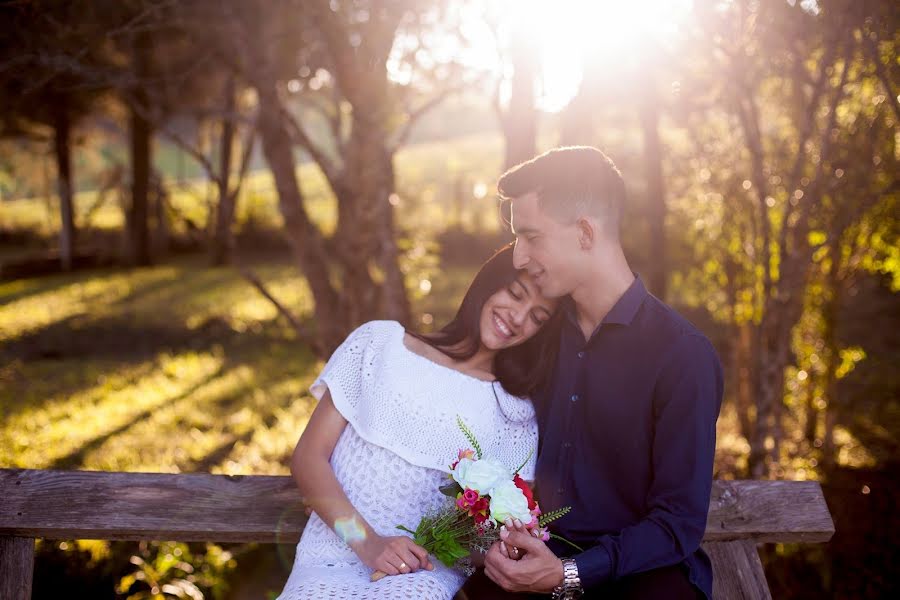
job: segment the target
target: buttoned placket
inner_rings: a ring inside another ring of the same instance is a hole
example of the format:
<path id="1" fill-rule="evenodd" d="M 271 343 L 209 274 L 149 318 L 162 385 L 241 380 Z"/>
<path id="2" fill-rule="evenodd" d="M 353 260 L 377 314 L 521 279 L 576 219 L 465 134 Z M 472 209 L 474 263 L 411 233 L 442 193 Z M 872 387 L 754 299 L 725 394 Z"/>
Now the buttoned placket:
<path id="1" fill-rule="evenodd" d="M 576 435 L 578 415 L 583 414 L 584 389 L 585 385 L 588 353 L 587 349 L 589 342 L 579 341 L 580 349 L 575 353 L 576 358 L 572 380 L 572 386 L 564 403 L 565 427 L 563 434 L 564 439 L 560 453 L 560 463 L 561 473 L 565 473 L 566 477 L 560 477 L 559 487 L 556 491 L 558 505 L 563 505 L 562 500 L 567 491 L 565 482 L 571 482 L 575 479 L 573 471 L 575 458 L 572 436 Z"/>

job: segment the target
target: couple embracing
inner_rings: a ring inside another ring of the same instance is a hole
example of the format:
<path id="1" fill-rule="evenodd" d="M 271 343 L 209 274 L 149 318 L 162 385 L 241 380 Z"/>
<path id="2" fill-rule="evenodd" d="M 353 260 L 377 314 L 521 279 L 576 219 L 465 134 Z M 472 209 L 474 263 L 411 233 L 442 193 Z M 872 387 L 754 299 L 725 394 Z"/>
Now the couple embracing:
<path id="1" fill-rule="evenodd" d="M 280 600 L 335 598 L 479 599 L 484 598 L 711 598 L 711 563 L 701 549 L 711 488 L 716 423 L 723 392 L 722 369 L 710 341 L 679 314 L 649 293 L 625 260 L 619 237 L 625 190 L 621 174 L 608 157 L 590 146 L 554 149 L 508 171 L 497 182 L 501 196 L 510 201 L 515 245 L 500 250 L 477 272 L 453 320 L 435 334 L 421 335 L 393 321 L 372 321 L 357 328 L 334 353 L 310 389 L 319 402 L 293 454 L 291 470 L 301 493 L 312 511 Z M 458 417 L 470 428 L 488 456 L 529 479 L 544 511 L 572 507 L 549 528 L 584 550 L 576 551 L 554 538 L 546 542 L 530 534 L 520 521 L 506 522 L 473 576 L 440 563 L 395 526 L 413 526 L 447 501 L 438 488 L 447 482 L 450 461 L 467 442 L 458 426 Z M 375 570 L 388 575 L 372 582 Z"/>

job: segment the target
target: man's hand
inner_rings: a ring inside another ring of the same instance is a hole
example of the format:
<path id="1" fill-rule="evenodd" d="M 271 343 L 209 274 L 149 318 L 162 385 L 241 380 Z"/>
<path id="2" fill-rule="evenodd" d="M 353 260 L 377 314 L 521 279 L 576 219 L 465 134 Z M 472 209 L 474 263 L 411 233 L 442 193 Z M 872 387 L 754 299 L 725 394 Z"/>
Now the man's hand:
<path id="1" fill-rule="evenodd" d="M 549 593 L 564 581 L 564 572 L 561 560 L 555 556 L 545 543 L 529 534 L 518 531 L 508 531 L 503 529 L 500 534 L 502 541 L 494 544 L 487 553 L 485 559 L 485 572 L 491 580 L 507 591 L 515 592 Z M 521 559 L 515 560 L 501 550 L 501 543 L 508 547 L 518 548 L 523 555 Z"/>

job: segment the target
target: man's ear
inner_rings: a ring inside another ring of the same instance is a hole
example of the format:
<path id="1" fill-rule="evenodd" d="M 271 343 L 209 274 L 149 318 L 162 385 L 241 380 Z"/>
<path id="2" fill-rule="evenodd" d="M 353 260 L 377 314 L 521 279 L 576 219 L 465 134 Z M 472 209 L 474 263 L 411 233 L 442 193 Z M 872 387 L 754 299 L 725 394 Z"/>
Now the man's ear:
<path id="1" fill-rule="evenodd" d="M 579 217 L 575 223 L 579 245 L 582 250 L 590 250 L 596 242 L 596 224 L 586 217 Z"/>

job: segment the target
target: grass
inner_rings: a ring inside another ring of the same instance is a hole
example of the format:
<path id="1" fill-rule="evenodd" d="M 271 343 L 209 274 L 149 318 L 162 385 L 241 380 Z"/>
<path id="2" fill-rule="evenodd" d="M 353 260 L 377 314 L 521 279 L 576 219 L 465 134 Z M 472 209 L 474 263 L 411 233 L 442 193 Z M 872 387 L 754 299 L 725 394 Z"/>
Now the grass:
<path id="1" fill-rule="evenodd" d="M 274 309 L 230 269 L 210 269 L 199 258 L 128 272 L 96 272 L 0 284 L 0 337 L 4 344 L 5 365 L 0 373 L 2 416 L 0 431 L 0 465 L 37 468 L 57 467 L 123 470 L 243 472 L 284 472 L 283 455 L 296 440 L 312 407 L 303 392 L 315 374 L 316 360 L 277 323 Z M 289 266 L 258 266 L 257 271 L 301 314 L 310 309 L 305 284 Z"/>

